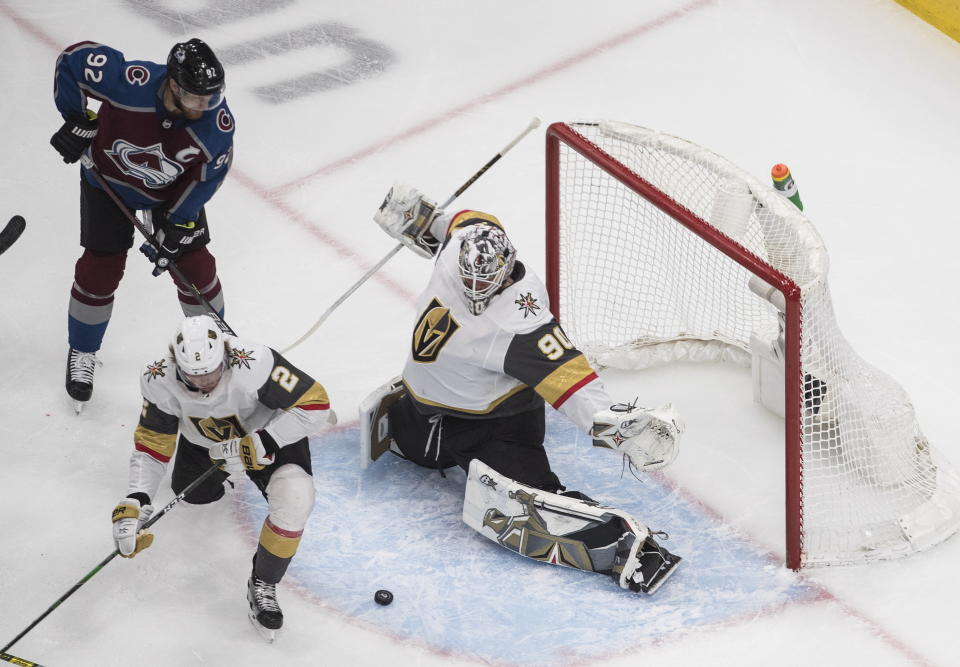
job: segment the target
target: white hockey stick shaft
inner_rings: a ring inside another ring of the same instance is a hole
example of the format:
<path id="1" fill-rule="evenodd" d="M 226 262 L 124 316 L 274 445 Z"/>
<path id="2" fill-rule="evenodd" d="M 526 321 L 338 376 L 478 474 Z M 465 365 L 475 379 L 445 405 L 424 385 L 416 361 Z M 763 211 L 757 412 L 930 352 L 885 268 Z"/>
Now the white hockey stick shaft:
<path id="1" fill-rule="evenodd" d="M 370 269 L 328 308 L 304 335 L 282 350 L 280 354 L 285 354 L 300 344 L 312 335 L 338 307 L 398 252 L 403 248 L 403 244 L 399 243 Z M 500 159 L 531 132 L 539 126 L 541 122 L 538 117 L 534 117 L 525 129 L 476 172 L 438 208 L 445 209 Z"/>

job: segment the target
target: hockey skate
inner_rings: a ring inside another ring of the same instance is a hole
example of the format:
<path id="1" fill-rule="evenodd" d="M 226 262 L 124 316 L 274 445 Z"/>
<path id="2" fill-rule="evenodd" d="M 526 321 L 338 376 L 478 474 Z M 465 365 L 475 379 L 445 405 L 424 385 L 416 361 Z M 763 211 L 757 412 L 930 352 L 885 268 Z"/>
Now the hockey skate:
<path id="1" fill-rule="evenodd" d="M 613 575 L 621 587 L 651 595 L 656 592 L 675 571 L 682 558 L 672 554 L 656 542 L 652 536 L 648 536 L 637 546 L 636 534 L 626 533 L 619 541 L 614 562 Z"/>
<path id="2" fill-rule="evenodd" d="M 93 377 L 96 366 L 101 364 L 94 353 L 89 353 L 70 348 L 68 354 L 65 383 L 68 395 L 73 399 L 75 412 L 79 415 L 85 403 L 91 398 L 93 389 Z"/>
<path id="3" fill-rule="evenodd" d="M 267 642 L 272 643 L 276 640 L 277 635 L 283 624 L 283 615 L 276 598 L 276 584 L 271 584 L 264 581 L 251 574 L 248 584 L 247 597 L 250 607 L 248 616 L 253 626 Z"/>

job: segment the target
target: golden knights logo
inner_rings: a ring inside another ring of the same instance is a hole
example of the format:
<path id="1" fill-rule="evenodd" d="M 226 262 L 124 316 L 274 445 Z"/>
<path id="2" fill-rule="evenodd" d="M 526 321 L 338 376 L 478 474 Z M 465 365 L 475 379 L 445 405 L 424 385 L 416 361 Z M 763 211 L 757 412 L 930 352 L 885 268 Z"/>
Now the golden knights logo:
<path id="1" fill-rule="evenodd" d="M 210 440 L 217 442 L 245 436 L 247 433 L 236 415 L 231 415 L 227 417 L 207 417 L 203 418 L 195 417 L 189 417 L 197 431 Z"/>
<path id="2" fill-rule="evenodd" d="M 498 542 L 503 546 L 524 556 L 549 563 L 567 566 L 587 571 L 594 571 L 593 563 L 586 546 L 582 540 L 552 533 L 538 510 L 538 505 L 544 506 L 543 502 L 535 495 L 522 490 L 508 492 L 508 496 L 523 506 L 524 514 L 509 516 L 492 507 L 487 509 L 483 521 L 484 527 L 488 527 L 496 533 Z"/>
<path id="3" fill-rule="evenodd" d="M 421 363 L 430 363 L 435 361 L 443 347 L 454 333 L 460 328 L 459 324 L 452 316 L 449 311 L 435 296 L 430 302 L 416 324 L 412 341 L 412 353 L 414 361 Z"/>
<path id="4" fill-rule="evenodd" d="M 167 369 L 165 358 L 148 365 L 146 372 L 143 374 L 147 379 L 149 381 L 158 377 L 164 377 Z"/>
<path id="5" fill-rule="evenodd" d="M 251 352 L 237 348 L 231 348 L 229 354 L 229 366 L 238 368 L 243 367 L 249 369 L 251 361 L 256 361 Z"/>
<path id="6" fill-rule="evenodd" d="M 527 295 L 521 294 L 519 298 L 513 302 L 519 306 L 519 310 L 523 311 L 524 320 L 529 315 L 534 314 L 541 309 L 541 306 L 537 305 L 537 299 L 532 296 L 532 292 L 528 291 Z"/>

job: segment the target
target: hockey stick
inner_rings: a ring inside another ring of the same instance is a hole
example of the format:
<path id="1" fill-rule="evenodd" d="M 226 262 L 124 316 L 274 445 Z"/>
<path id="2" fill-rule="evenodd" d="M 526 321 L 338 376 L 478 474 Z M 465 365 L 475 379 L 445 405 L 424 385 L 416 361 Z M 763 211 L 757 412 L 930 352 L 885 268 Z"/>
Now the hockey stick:
<path id="1" fill-rule="evenodd" d="M 281 351 L 281 354 L 285 354 L 310 337 L 338 307 L 398 252 L 404 247 L 402 243 L 399 243 L 393 248 L 327 309 L 305 334 Z M 438 210 L 445 209 L 489 169 L 528 134 L 540 125 L 541 121 L 538 117 L 534 117 L 525 129 L 465 182 L 442 204 L 438 208 Z"/>
<path id="2" fill-rule="evenodd" d="M 98 564 L 80 580 L 58 599 L 42 614 L 8 643 L 0 649 L 0 653 L 4 653 L 10 648 L 95 575 L 120 553 L 116 548 L 112 553 Z M 146 530 L 154 524 L 217 470 L 218 466 L 214 464 L 209 467 L 166 505 L 143 524 L 140 530 Z"/>
<path id="3" fill-rule="evenodd" d="M 159 249 L 160 245 L 150 231 L 129 209 L 99 172 L 90 156 L 86 154 L 81 157 L 82 165 L 87 168 L 100 186 L 109 196 L 134 226 L 154 248 Z M 207 309 L 208 313 L 214 320 L 222 332 L 232 335 L 236 335 L 230 326 L 220 316 L 213 307 L 203 296 L 197 287 L 186 278 L 175 262 L 170 262 L 167 268 L 180 282 L 188 286 L 197 300 Z"/>
<path id="4" fill-rule="evenodd" d="M 0 660 L 22 667 L 43 667 L 41 664 L 12 655 L 4 652 L 0 652 Z"/>
<path id="5" fill-rule="evenodd" d="M 4 253 L 20 236 L 24 230 L 26 223 L 24 218 L 19 215 L 14 215 L 0 232 L 0 254 Z"/>

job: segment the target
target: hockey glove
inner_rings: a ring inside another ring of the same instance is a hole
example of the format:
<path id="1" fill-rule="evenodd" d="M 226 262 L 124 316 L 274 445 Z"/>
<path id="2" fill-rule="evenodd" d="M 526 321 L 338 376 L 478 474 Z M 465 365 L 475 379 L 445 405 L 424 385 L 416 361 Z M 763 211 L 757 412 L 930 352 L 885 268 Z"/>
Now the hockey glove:
<path id="1" fill-rule="evenodd" d="M 396 239 L 419 255 L 427 258 L 435 256 L 439 248 L 439 243 L 429 232 L 431 222 L 444 211 L 437 209 L 435 202 L 425 197 L 414 187 L 400 183 L 395 183 L 374 216 L 374 220 L 387 234 Z"/>
<path id="2" fill-rule="evenodd" d="M 255 432 L 249 435 L 213 444 L 208 448 L 210 459 L 223 470 L 231 474 L 238 474 L 245 471 L 256 471 L 261 470 L 274 462 L 274 454 L 268 454 L 259 433 Z"/>
<path id="3" fill-rule="evenodd" d="M 153 507 L 148 504 L 142 506 L 138 499 L 129 497 L 122 500 L 113 511 L 112 515 L 114 544 L 122 557 L 131 558 L 152 544 L 153 536 L 150 532 L 141 529 L 142 525 L 149 519 L 153 512 Z"/>
<path id="4" fill-rule="evenodd" d="M 143 245 L 140 250 L 151 259 L 155 265 L 152 275 L 158 276 L 169 268 L 170 264 L 174 263 L 182 253 L 190 251 L 193 247 L 199 247 L 199 241 L 205 235 L 207 231 L 205 226 L 196 221 L 169 220 L 169 218 L 157 235 L 158 248 L 151 254 Z M 149 250 L 153 250 L 152 244 Z"/>
<path id="5" fill-rule="evenodd" d="M 610 448 L 625 454 L 634 466 L 645 471 L 657 470 L 667 466 L 675 460 L 678 454 L 680 436 L 684 430 L 684 426 L 672 405 L 668 403 L 658 408 L 648 409 L 631 404 L 615 404 L 595 414 L 592 432 L 594 446 Z"/>
<path id="6" fill-rule="evenodd" d="M 51 138 L 50 143 L 62 157 L 63 161 L 68 164 L 77 162 L 91 143 L 98 130 L 98 122 L 95 113 L 87 109 L 86 115 L 72 117 L 66 120 L 60 128 Z"/>

